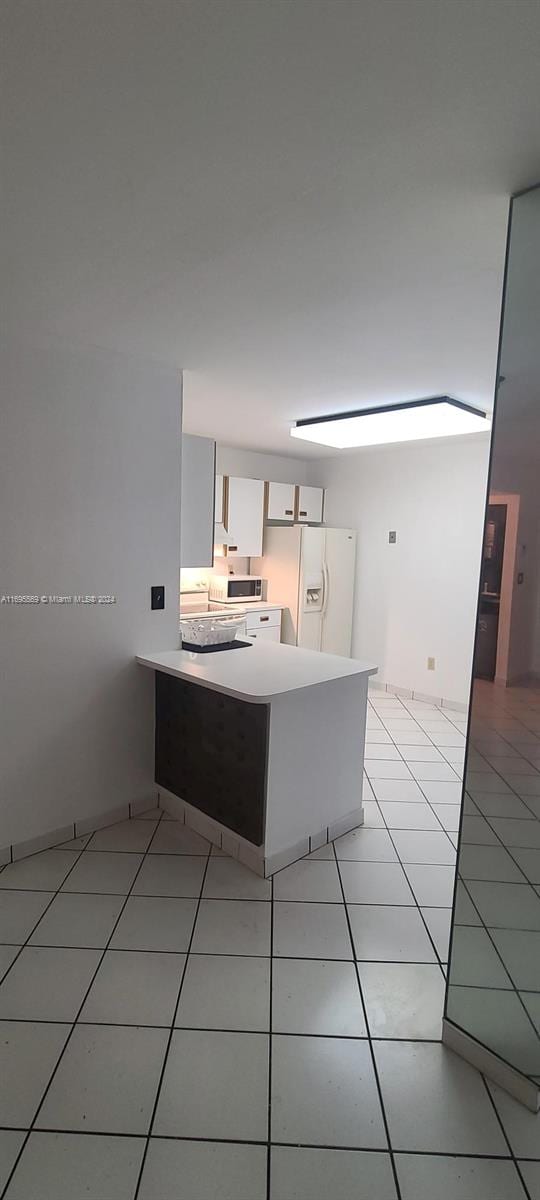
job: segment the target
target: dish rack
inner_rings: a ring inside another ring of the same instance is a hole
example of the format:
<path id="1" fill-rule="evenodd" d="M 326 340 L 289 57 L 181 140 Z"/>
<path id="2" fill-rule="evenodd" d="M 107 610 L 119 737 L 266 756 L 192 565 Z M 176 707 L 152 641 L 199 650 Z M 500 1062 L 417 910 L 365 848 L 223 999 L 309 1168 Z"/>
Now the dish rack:
<path id="1" fill-rule="evenodd" d="M 238 632 L 244 627 L 245 617 L 239 619 L 199 620 L 180 620 L 180 630 L 182 642 L 203 647 L 231 642 L 236 638 Z"/>

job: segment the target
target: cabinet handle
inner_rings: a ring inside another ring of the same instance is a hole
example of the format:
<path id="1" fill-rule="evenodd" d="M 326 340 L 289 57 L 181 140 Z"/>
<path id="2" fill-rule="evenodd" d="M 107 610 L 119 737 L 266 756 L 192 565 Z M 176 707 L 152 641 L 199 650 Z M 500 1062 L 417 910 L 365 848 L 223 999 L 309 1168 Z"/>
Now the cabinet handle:
<path id="1" fill-rule="evenodd" d="M 269 620 L 269 616 L 261 616 L 260 618 L 260 622 L 268 622 Z"/>
<path id="2" fill-rule="evenodd" d="M 300 510 L 299 513 L 300 516 L 307 516 L 307 510 Z"/>
<path id="3" fill-rule="evenodd" d="M 291 509 L 285 509 L 285 515 L 293 515 L 293 510 Z"/>
<path id="4" fill-rule="evenodd" d="M 236 551 L 238 550 L 238 546 L 236 545 L 229 545 L 228 548 L 229 551 Z"/>

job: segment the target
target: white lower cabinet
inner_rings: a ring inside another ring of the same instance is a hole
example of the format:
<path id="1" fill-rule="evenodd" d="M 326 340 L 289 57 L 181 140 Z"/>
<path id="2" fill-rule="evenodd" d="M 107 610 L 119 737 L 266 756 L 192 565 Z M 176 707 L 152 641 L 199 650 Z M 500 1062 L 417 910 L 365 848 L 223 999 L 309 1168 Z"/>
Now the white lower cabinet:
<path id="1" fill-rule="evenodd" d="M 252 613 L 247 612 L 246 621 L 246 635 L 249 640 L 253 639 L 277 642 L 281 641 L 281 610 L 271 610 L 269 611 L 260 611 Z"/>
<path id="2" fill-rule="evenodd" d="M 267 627 L 262 627 L 254 631 L 248 631 L 246 635 L 248 640 L 261 640 L 279 643 L 281 639 L 280 634 L 280 629 L 275 626 L 271 626 Z"/>

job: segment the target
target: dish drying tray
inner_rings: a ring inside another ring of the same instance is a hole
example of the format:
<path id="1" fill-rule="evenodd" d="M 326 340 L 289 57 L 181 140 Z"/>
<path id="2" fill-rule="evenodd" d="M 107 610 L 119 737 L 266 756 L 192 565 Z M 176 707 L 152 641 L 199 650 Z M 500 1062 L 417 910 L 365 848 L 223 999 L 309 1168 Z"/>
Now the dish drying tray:
<path id="1" fill-rule="evenodd" d="M 192 653 L 202 654 L 213 653 L 245 647 L 252 646 L 254 642 L 237 639 L 231 640 L 233 641 L 202 645 L 182 641 L 182 649 Z"/>

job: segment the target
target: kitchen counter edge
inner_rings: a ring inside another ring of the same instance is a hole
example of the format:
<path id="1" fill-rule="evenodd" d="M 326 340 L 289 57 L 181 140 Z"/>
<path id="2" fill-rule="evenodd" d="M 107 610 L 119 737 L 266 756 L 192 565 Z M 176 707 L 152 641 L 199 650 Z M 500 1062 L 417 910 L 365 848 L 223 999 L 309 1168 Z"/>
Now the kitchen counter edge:
<path id="1" fill-rule="evenodd" d="M 141 665 L 251 703 L 268 703 L 281 695 L 341 679 L 360 675 L 371 676 L 378 672 L 378 667 L 372 663 L 303 649 L 281 643 L 269 645 L 254 643 L 245 656 L 241 650 L 209 654 L 195 654 L 179 649 L 135 656 L 137 662 Z"/>

